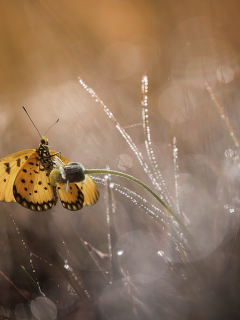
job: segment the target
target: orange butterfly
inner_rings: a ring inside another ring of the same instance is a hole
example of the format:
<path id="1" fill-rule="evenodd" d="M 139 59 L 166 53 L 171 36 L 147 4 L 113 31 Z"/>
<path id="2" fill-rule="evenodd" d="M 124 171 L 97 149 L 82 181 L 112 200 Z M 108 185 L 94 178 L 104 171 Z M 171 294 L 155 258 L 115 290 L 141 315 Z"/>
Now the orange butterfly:
<path id="1" fill-rule="evenodd" d="M 78 183 L 71 183 L 66 194 L 63 184 L 57 184 L 57 186 L 51 186 L 50 183 L 49 174 L 54 167 L 54 163 L 52 157 L 58 153 L 52 150 L 49 150 L 47 137 L 43 136 L 41 138 L 39 149 L 29 149 L 21 151 L 0 159 L 0 201 L 9 202 L 17 202 L 24 207 L 34 211 L 45 211 L 50 209 L 55 206 L 58 200 L 57 191 L 64 208 L 74 211 L 82 209 L 83 206 L 95 204 L 99 198 L 99 192 L 95 182 L 91 179 L 89 175 L 85 175 L 85 180 Z M 59 156 L 64 164 L 67 164 L 71 161 L 60 155 Z"/>

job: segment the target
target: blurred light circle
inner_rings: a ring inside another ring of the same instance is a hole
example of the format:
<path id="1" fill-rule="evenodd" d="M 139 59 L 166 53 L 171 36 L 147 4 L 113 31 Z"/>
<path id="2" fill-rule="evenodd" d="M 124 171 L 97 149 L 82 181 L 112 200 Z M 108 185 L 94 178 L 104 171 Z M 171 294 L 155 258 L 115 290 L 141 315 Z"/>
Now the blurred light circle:
<path id="1" fill-rule="evenodd" d="M 101 319 L 127 320 L 134 319 L 156 319 L 167 320 L 186 319 L 188 312 L 188 307 L 186 299 L 178 299 L 181 295 L 181 291 L 176 289 L 172 284 L 170 284 L 166 277 L 158 278 L 153 281 L 150 274 L 151 282 L 145 281 L 140 283 L 127 274 L 123 279 L 117 281 L 112 284 L 107 286 L 102 293 L 99 300 L 99 307 L 101 314 Z M 133 314 L 135 308 L 140 311 L 137 317 Z M 184 273 L 181 269 L 181 275 Z"/>
<path id="2" fill-rule="evenodd" d="M 120 61 L 123 67 L 125 67 L 125 69 L 133 72 L 136 69 L 138 60 L 138 49 L 133 46 L 129 46 L 125 48 L 119 53 Z"/>
<path id="3" fill-rule="evenodd" d="M 15 308 L 15 315 L 17 320 L 24 320 L 28 319 L 27 316 L 24 306 L 24 305 L 22 302 L 21 304 L 17 304 Z"/>
<path id="4" fill-rule="evenodd" d="M 119 169 L 122 170 L 126 171 L 127 170 L 132 167 L 133 162 L 131 157 L 127 154 L 120 154 L 117 160 L 117 164 Z"/>
<path id="5" fill-rule="evenodd" d="M 99 299 L 99 307 L 101 314 L 101 319 L 114 319 L 118 320 L 125 319 L 131 319 L 132 313 L 131 308 L 129 308 L 129 303 L 127 299 L 128 297 L 127 288 L 128 290 L 127 283 L 126 284 L 119 280 L 110 285 L 105 288 L 101 295 Z"/>
<path id="6" fill-rule="evenodd" d="M 187 120 L 191 117 L 191 113 L 196 109 L 196 101 L 195 97 L 191 91 L 183 87 L 179 86 L 174 86 L 169 88 L 162 92 L 159 98 L 158 104 L 158 108 L 162 116 L 168 121 L 174 123 L 181 123 Z"/>
<path id="7" fill-rule="evenodd" d="M 158 49 L 157 45 L 152 45 L 152 47 L 149 46 L 139 45 L 134 48 L 138 51 L 139 62 L 138 65 L 138 71 L 142 73 L 146 70 L 149 72 L 157 63 L 158 61 L 158 57 L 157 55 L 159 50 Z"/>
<path id="8" fill-rule="evenodd" d="M 218 80 L 223 83 L 227 83 L 231 82 L 234 78 L 234 72 L 232 68 L 227 66 L 222 66 L 218 68 L 216 74 Z"/>
<path id="9" fill-rule="evenodd" d="M 185 46 L 189 46 L 195 41 L 206 39 L 212 37 L 213 33 L 212 25 L 212 21 L 209 17 L 202 16 L 198 17 L 194 17 L 184 21 L 179 24 L 172 32 L 168 40 L 168 57 L 174 61 L 177 56 L 182 50 Z"/>
<path id="10" fill-rule="evenodd" d="M 138 66 L 136 71 L 138 72 L 139 76 L 143 76 L 142 75 L 147 69 L 148 75 L 149 77 L 151 73 L 151 71 L 158 62 L 160 57 L 161 53 L 160 47 L 156 40 L 148 36 L 139 34 L 135 35 L 129 39 L 129 42 L 133 44 L 138 52 Z"/>
<path id="11" fill-rule="evenodd" d="M 131 75 L 136 69 L 138 65 L 139 61 L 139 54 L 137 49 L 133 46 L 127 43 L 123 42 L 116 42 L 109 45 L 102 53 L 100 57 L 99 62 L 100 66 L 108 78 L 117 80 L 124 79 Z"/>
<path id="12" fill-rule="evenodd" d="M 195 189 L 193 185 L 194 184 L 189 183 L 185 182 L 187 183 L 183 183 L 181 186 L 181 196 L 184 197 L 188 197 L 188 199 L 194 195 Z"/>
<path id="13" fill-rule="evenodd" d="M 198 87 L 201 87 L 205 85 L 204 82 L 205 84 L 206 78 L 209 82 L 210 81 L 216 77 L 216 64 L 214 60 L 214 59 L 208 57 L 202 56 L 193 59 L 189 62 L 186 68 L 186 76 L 191 85 Z"/>
<path id="14" fill-rule="evenodd" d="M 144 285 L 138 286 L 138 284 L 134 283 L 131 277 L 127 276 L 121 280 L 119 280 L 110 285 L 105 288 L 100 297 L 99 302 L 99 307 L 101 314 L 101 319 L 128 320 L 136 318 L 133 312 L 133 307 L 139 306 L 142 314 L 140 318 L 137 319 L 158 319 L 157 314 L 155 314 L 156 310 L 150 310 L 151 304 L 147 301 L 149 294 L 149 288 Z M 138 298 L 133 300 L 136 295 Z M 141 299 L 139 301 L 139 295 Z"/>
<path id="15" fill-rule="evenodd" d="M 57 309 L 54 303 L 49 299 L 45 297 L 37 297 L 36 300 L 32 300 L 31 305 L 31 310 L 34 316 L 39 320 L 52 320 L 56 319 L 57 315 Z"/>
<path id="16" fill-rule="evenodd" d="M 179 199 L 181 206 L 181 211 L 187 224 L 188 229 L 197 241 L 200 251 L 196 251 L 192 246 L 191 253 L 188 257 L 192 261 L 196 260 L 208 255 L 218 247 L 227 233 L 232 218 L 226 212 L 222 204 L 226 196 L 228 200 L 227 185 L 228 181 L 234 182 L 234 179 L 238 179 L 239 175 L 239 168 L 233 163 L 232 159 L 227 159 L 222 163 L 219 159 L 200 154 L 196 155 L 190 155 L 179 160 L 179 168 L 186 172 L 190 169 L 192 173 L 187 173 L 183 172 L 179 174 Z M 173 174 L 174 170 L 173 166 L 169 166 L 168 170 L 163 173 L 167 178 L 168 183 L 174 186 L 175 182 Z M 173 260 L 177 262 L 182 260 L 182 253 L 178 251 L 180 253 L 173 256 Z M 216 185 L 216 180 L 224 179 Z M 216 222 L 219 227 L 215 231 Z M 219 172 L 222 174 L 219 179 Z M 216 208 L 216 202 L 218 205 Z"/>
<path id="17" fill-rule="evenodd" d="M 120 236 L 113 250 L 113 258 L 117 266 L 120 264 L 123 269 L 128 271 L 130 277 L 135 281 L 139 283 L 145 283 L 150 282 L 157 278 L 166 272 L 168 267 L 163 257 L 164 253 L 160 256 L 158 253 L 159 250 L 163 250 L 163 248 L 158 247 L 152 234 L 145 234 L 141 231 L 132 231 L 124 234 Z"/>
<path id="18" fill-rule="evenodd" d="M 62 309 L 67 308 L 74 302 L 72 297 L 73 296 L 69 294 L 69 290 L 68 287 L 69 283 L 67 281 L 56 278 L 51 278 L 44 282 L 43 286 L 43 290 L 46 295 L 51 299 L 55 301 L 57 309 Z"/>
<path id="19" fill-rule="evenodd" d="M 204 83 L 207 80 L 212 87 L 216 85 L 218 81 L 216 72 L 219 66 L 229 66 L 234 72 L 237 68 L 238 62 L 238 54 L 229 43 L 209 37 L 205 38 L 195 39 L 189 45 L 185 45 L 175 57 L 172 65 L 171 76 L 173 85 L 192 86 L 205 90 Z"/>

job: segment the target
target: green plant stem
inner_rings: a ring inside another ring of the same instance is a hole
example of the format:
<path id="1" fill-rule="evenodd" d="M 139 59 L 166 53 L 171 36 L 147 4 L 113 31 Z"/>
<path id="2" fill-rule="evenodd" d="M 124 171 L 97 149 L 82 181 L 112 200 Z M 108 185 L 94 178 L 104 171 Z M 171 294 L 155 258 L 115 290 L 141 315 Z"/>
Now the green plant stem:
<path id="1" fill-rule="evenodd" d="M 145 189 L 162 205 L 172 216 L 179 224 L 185 232 L 189 235 L 191 239 L 195 241 L 194 237 L 192 235 L 188 230 L 184 224 L 169 207 L 162 199 L 145 184 L 139 180 L 130 175 L 120 172 L 112 170 L 102 169 L 85 169 L 84 172 L 84 174 L 107 174 L 120 176 L 135 182 L 136 183 L 140 185 Z"/>

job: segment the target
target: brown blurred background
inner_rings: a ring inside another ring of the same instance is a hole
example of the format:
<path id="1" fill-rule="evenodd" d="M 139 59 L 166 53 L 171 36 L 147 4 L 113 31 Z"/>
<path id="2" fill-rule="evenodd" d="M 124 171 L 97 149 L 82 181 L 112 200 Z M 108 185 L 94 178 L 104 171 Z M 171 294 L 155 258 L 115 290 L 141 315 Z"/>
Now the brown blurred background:
<path id="1" fill-rule="evenodd" d="M 226 237 L 231 238 L 239 224 L 239 150 L 234 144 L 225 124 L 204 85 L 207 79 L 232 126 L 236 134 L 240 137 L 239 122 L 239 87 L 240 73 L 239 56 L 240 2 L 236 0 L 223 1 L 167 0 L 97 0 L 51 0 L 0 1 L 0 157 L 25 149 L 38 147 L 40 138 L 22 108 L 24 105 L 42 135 L 59 118 L 60 122 L 47 133 L 51 149 L 58 151 L 73 161 L 78 161 L 88 168 L 104 168 L 108 165 L 111 169 L 124 170 L 151 185 L 130 148 L 100 107 L 78 83 L 78 76 L 97 93 L 121 124 L 132 138 L 147 161 L 142 125 L 130 126 L 141 123 L 141 76 L 147 73 L 149 80 L 149 118 L 153 148 L 160 168 L 172 196 L 175 197 L 174 172 L 172 157 L 172 140 L 175 135 L 178 139 L 181 203 L 191 231 L 198 241 L 203 253 L 200 258 L 213 252 Z M 104 189 L 100 184 L 101 199 L 96 206 L 74 213 L 64 210 L 60 203 L 50 212 L 52 233 L 55 225 L 59 227 L 67 238 L 75 227 L 83 239 L 90 242 L 100 250 L 107 253 Z M 9 212 L 21 227 L 31 233 L 37 244 L 46 226 L 41 226 L 41 217 L 15 204 L 0 203 L 2 217 Z M 127 200 L 116 198 L 116 207 L 119 211 L 117 220 L 119 237 L 127 232 L 147 229 L 148 220 L 133 221 L 128 215 L 138 216 Z M 3 249 L 8 245 L 7 230 L 17 234 L 11 218 L 8 222 L 4 222 Z M 13 267 L 12 257 L 8 257 L 9 264 L 2 263 L 2 269 L 5 273 L 10 268 L 19 282 L 18 272 Z M 141 189 L 122 180 L 115 180 L 133 189 L 155 204 Z M 55 234 L 55 246 L 61 251 L 62 238 Z M 182 319 L 186 319 L 188 312 L 184 303 Z M 38 246 L 38 255 L 43 257 L 46 252 Z M 144 244 L 147 240 L 137 236 L 136 241 Z M 17 262 L 26 259 L 26 266 L 29 258 L 27 254 Z"/>
<path id="2" fill-rule="evenodd" d="M 118 134 L 102 112 L 78 84 L 78 75 L 94 90 L 112 111 L 122 126 L 141 122 L 140 101 L 140 85 L 141 77 L 146 71 L 149 78 L 150 103 L 149 107 L 154 116 L 149 118 L 153 125 L 159 123 L 157 132 L 152 132 L 159 142 L 171 142 L 175 130 L 182 129 L 179 138 L 188 139 L 190 148 L 197 148 L 196 139 L 200 139 L 197 144 L 201 145 L 203 139 L 207 139 L 203 128 L 198 128 L 197 134 L 193 132 L 191 125 L 201 122 L 203 127 L 208 126 L 204 121 L 206 114 L 200 113 L 206 104 L 203 82 L 205 76 L 217 90 L 226 91 L 233 90 L 232 80 L 237 78 L 239 73 L 238 60 L 238 1 L 66 1 L 2 1 L 1 6 L 1 49 L 0 53 L 1 113 L 1 156 L 26 148 L 38 146 L 38 136 L 21 107 L 25 106 L 42 134 L 59 117 L 61 122 L 48 133 L 51 146 L 70 158 L 88 159 L 86 165 L 103 166 L 115 160 L 121 141 Z M 229 67 L 224 72 L 228 74 L 229 84 L 221 87 L 222 82 L 216 76 L 222 77 L 219 67 Z M 142 143 L 141 128 L 127 130 L 137 139 L 136 143 Z M 208 122 L 212 121 L 212 114 L 208 114 Z M 178 97 L 178 106 L 174 100 L 173 96 Z M 225 100 L 229 100 L 227 91 Z"/>

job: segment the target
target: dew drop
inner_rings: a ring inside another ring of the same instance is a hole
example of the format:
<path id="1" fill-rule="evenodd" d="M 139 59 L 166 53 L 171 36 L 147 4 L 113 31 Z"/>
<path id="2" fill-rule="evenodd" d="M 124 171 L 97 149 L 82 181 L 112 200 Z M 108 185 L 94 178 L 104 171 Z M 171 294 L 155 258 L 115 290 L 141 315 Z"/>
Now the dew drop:
<path id="1" fill-rule="evenodd" d="M 123 250 L 119 250 L 117 253 L 118 256 L 121 256 L 122 255 L 124 251 Z"/>

